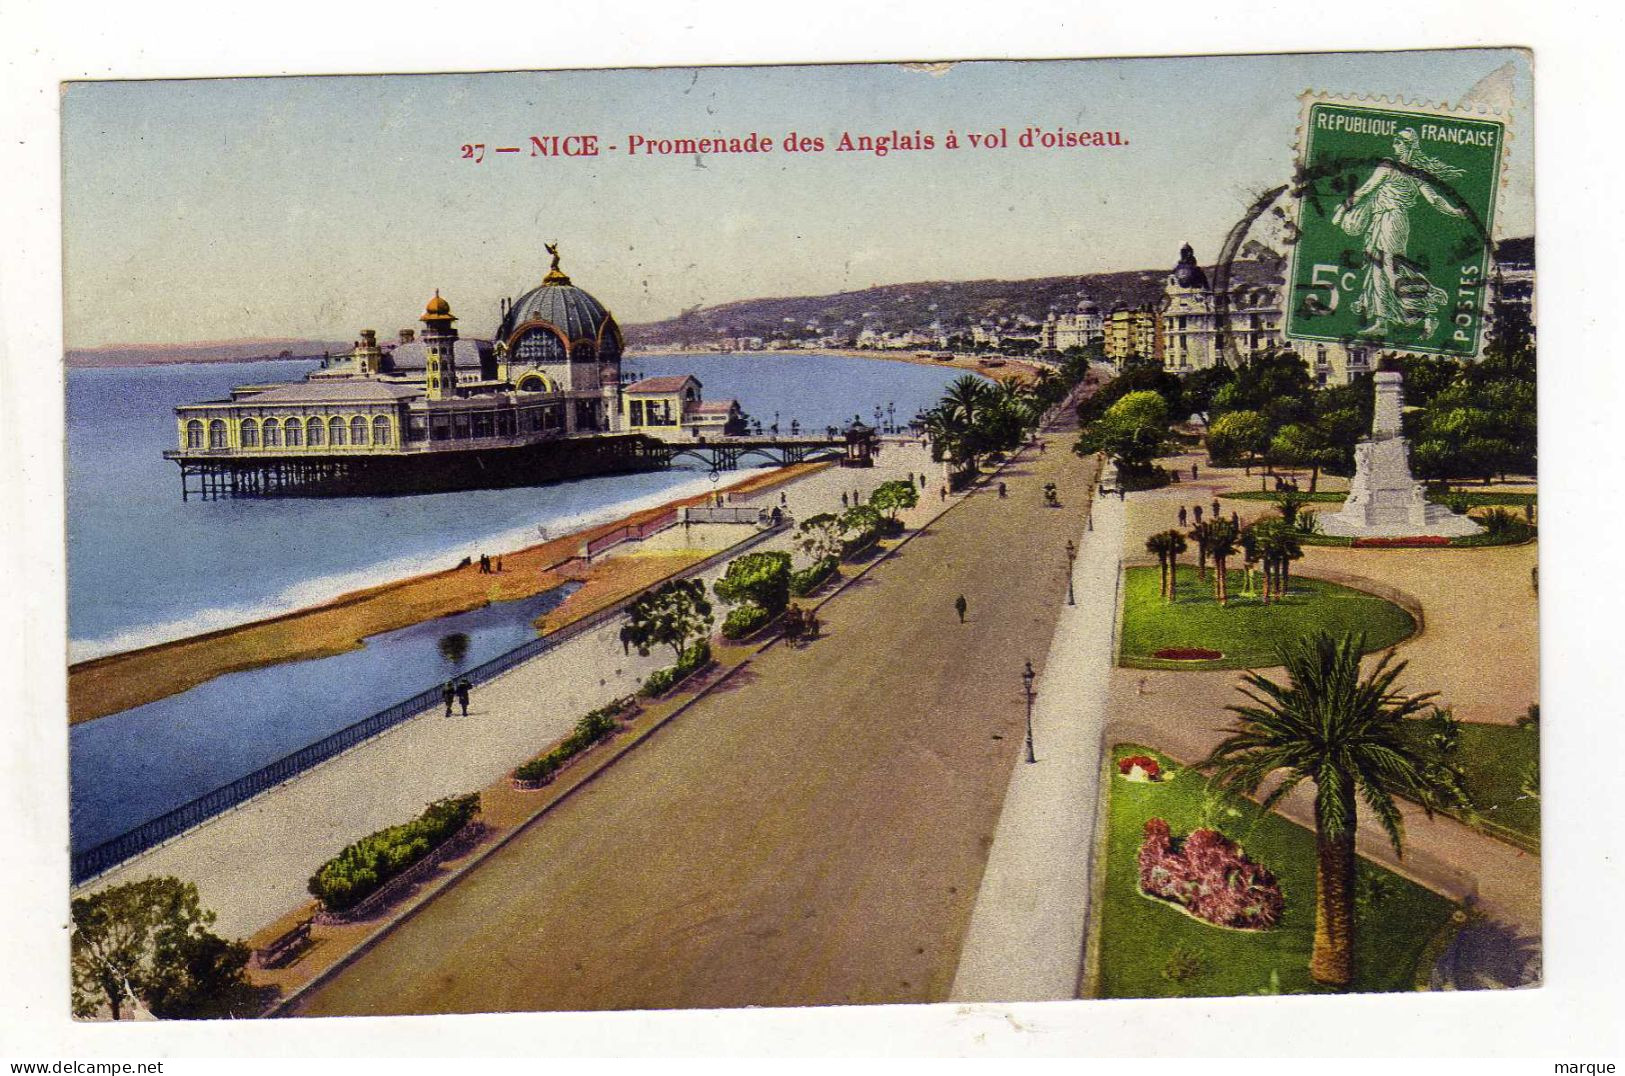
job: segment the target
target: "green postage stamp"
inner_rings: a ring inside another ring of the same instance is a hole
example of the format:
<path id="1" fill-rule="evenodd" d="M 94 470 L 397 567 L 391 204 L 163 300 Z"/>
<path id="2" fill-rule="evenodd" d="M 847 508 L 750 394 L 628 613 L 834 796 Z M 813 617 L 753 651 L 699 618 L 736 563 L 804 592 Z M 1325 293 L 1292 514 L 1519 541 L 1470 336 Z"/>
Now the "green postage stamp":
<path id="1" fill-rule="evenodd" d="M 1491 265 L 1492 227 L 1506 132 L 1501 118 L 1313 98 L 1307 100 L 1297 181 L 1299 232 L 1292 262 L 1292 301 L 1288 304 L 1286 335 L 1295 339 L 1365 343 L 1399 350 L 1473 356 L 1480 345 Z"/>

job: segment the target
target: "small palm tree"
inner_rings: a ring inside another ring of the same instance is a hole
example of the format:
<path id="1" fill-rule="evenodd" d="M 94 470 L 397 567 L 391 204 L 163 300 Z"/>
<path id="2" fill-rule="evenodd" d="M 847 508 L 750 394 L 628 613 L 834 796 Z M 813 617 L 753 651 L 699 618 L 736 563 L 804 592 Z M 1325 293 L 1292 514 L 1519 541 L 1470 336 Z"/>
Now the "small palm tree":
<path id="1" fill-rule="evenodd" d="M 1205 582 L 1207 561 L 1210 549 L 1211 522 L 1199 522 L 1188 532 L 1190 537 L 1196 544 L 1198 555 L 1198 579 Z"/>
<path id="2" fill-rule="evenodd" d="M 1176 586 L 1177 556 L 1186 550 L 1185 538 L 1176 530 L 1171 529 L 1150 535 L 1146 542 L 1147 551 L 1157 556 L 1161 570 L 1161 587 L 1158 594 L 1168 602 L 1174 601 Z"/>
<path id="3" fill-rule="evenodd" d="M 1228 603 L 1227 561 L 1236 552 L 1238 536 L 1236 529 L 1228 520 L 1221 519 L 1208 523 L 1208 551 L 1213 559 L 1215 567 L 1215 598 L 1222 606 Z"/>
<path id="4" fill-rule="evenodd" d="M 1224 787 L 1255 794 L 1271 775 L 1283 770 L 1284 777 L 1261 801 L 1267 811 L 1306 779 L 1314 782 L 1317 864 L 1315 937 L 1309 972 L 1318 983 L 1346 987 L 1353 978 L 1355 842 L 1358 798 L 1387 834 L 1397 854 L 1403 856 L 1403 823 L 1395 797 L 1415 801 L 1431 816 L 1435 809 L 1470 807 L 1459 770 L 1427 738 L 1408 733 L 1406 720 L 1423 712 L 1436 693 L 1404 695 L 1393 687 L 1407 665 L 1388 651 L 1365 678 L 1360 675 L 1365 636 L 1319 632 L 1281 648 L 1289 684 L 1281 685 L 1257 673 L 1246 673 L 1240 690 L 1253 704 L 1228 706 L 1239 718 L 1229 735 L 1201 765 L 1214 767 L 1214 779 Z"/>

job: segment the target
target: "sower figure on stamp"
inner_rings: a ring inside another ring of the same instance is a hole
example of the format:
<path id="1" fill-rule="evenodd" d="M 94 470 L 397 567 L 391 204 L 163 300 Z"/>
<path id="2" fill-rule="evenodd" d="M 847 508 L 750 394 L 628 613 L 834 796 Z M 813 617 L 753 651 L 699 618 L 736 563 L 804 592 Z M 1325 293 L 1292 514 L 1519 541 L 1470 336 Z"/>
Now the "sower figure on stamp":
<path id="1" fill-rule="evenodd" d="M 1332 223 L 1363 242 L 1367 265 L 1355 308 L 1368 323 L 1358 331 L 1365 335 L 1384 335 L 1395 327 L 1412 328 L 1421 324 L 1424 336 L 1433 336 L 1439 313 L 1450 300 L 1446 292 L 1417 271 L 1406 255 L 1411 233 L 1411 211 L 1420 199 L 1447 216 L 1464 217 L 1464 210 L 1450 203 L 1429 181 L 1429 176 L 1448 181 L 1463 176 L 1464 171 L 1422 153 L 1416 129 L 1404 128 L 1393 139 L 1394 161 L 1380 162 L 1369 177 L 1333 214 Z"/>

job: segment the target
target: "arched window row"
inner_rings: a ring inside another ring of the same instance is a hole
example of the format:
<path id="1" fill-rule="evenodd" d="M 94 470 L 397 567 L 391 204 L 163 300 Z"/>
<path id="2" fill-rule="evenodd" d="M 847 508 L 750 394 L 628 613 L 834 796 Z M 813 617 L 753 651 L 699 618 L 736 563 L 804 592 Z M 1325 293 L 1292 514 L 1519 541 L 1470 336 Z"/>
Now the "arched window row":
<path id="1" fill-rule="evenodd" d="M 390 416 L 357 416 L 337 417 L 243 418 L 238 425 L 236 447 L 247 449 L 261 448 L 348 447 L 390 447 L 394 442 L 394 424 Z M 183 445 L 186 450 L 217 450 L 231 448 L 230 427 L 224 419 L 189 419 L 183 425 Z"/>

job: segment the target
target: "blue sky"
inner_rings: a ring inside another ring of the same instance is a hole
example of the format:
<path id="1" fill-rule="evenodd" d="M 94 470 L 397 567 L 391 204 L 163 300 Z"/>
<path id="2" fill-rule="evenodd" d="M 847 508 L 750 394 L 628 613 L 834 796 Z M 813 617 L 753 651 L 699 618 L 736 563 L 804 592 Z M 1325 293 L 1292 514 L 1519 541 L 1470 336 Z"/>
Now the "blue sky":
<path id="1" fill-rule="evenodd" d="M 560 241 L 567 271 L 628 323 L 670 316 L 687 306 L 769 295 L 811 294 L 921 279 L 1018 278 L 1172 264 L 1183 241 L 1208 261 L 1251 193 L 1289 177 L 1302 90 L 1455 102 L 1490 72 L 1512 63 L 1515 103 L 1498 227 L 1505 236 L 1533 231 L 1531 84 L 1524 55 L 1507 49 L 1439 52 L 960 64 L 940 75 L 886 65 L 76 83 L 63 96 L 67 344 L 72 346 L 283 336 L 349 339 L 364 325 L 388 333 L 411 322 L 436 287 L 451 300 L 466 333 L 489 334 L 500 298 L 534 286 L 548 265 L 543 242 Z M 618 150 L 593 159 L 557 160 L 489 154 L 478 166 L 459 158 L 462 143 L 523 145 L 531 134 L 583 132 L 624 148 L 627 136 L 803 135 L 880 134 L 894 130 L 935 134 L 939 149 L 879 157 L 858 153 L 633 158 Z M 1115 150 L 940 149 L 944 134 L 1026 127 L 1121 130 L 1130 144 Z"/>

